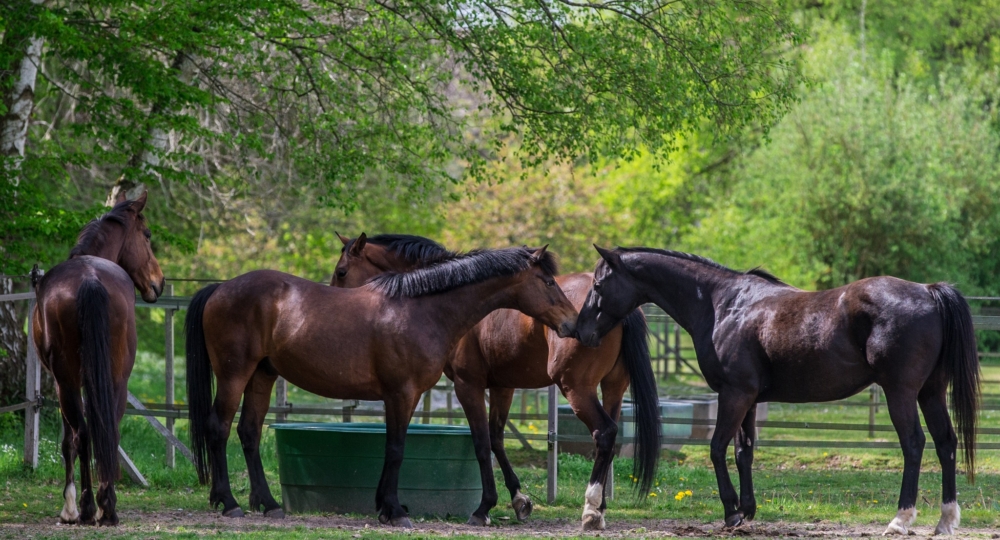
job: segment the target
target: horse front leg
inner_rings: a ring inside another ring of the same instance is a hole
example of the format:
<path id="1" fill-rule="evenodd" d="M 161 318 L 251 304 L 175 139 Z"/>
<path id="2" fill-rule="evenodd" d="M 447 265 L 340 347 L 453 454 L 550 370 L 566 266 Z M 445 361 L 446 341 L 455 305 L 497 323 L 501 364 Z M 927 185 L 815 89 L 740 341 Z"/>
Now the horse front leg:
<path id="1" fill-rule="evenodd" d="M 603 530 L 606 525 L 604 516 L 605 504 L 605 486 L 613 458 L 613 451 L 618 429 L 617 424 L 608 414 L 597 398 L 596 388 L 586 388 L 580 389 L 572 386 L 565 389 L 564 393 L 576 415 L 588 428 L 594 439 L 596 447 L 596 455 L 594 465 L 585 495 L 582 523 L 584 530 Z"/>
<path id="2" fill-rule="evenodd" d="M 65 480 L 63 493 L 64 504 L 60 514 L 61 523 L 74 524 L 79 521 L 80 514 L 76 503 L 77 491 L 74 479 L 75 462 L 77 455 L 78 438 L 76 432 L 67 420 L 64 413 L 62 420 L 62 435 L 61 447 L 65 470 Z"/>
<path id="3" fill-rule="evenodd" d="M 215 508 L 222 505 L 222 516 L 236 518 L 245 515 L 232 493 L 229 478 L 226 448 L 232 425 L 243 391 L 249 378 L 239 378 L 219 379 L 217 393 L 207 421 L 207 445 L 211 474 L 210 504 Z"/>
<path id="4" fill-rule="evenodd" d="M 757 508 L 754 493 L 752 474 L 752 465 L 754 457 L 754 448 L 756 440 L 756 404 L 753 404 L 747 412 L 740 428 L 735 438 L 735 458 L 740 480 L 740 502 L 738 513 L 742 515 L 744 520 L 750 521 L 754 519 Z"/>
<path id="5" fill-rule="evenodd" d="M 249 507 L 251 511 L 258 511 L 262 509 L 265 517 L 274 518 L 285 518 L 284 511 L 274 498 L 269 488 L 264 472 L 260 455 L 260 443 L 263 425 L 269 406 L 272 389 L 277 377 L 277 373 L 269 369 L 269 362 L 262 362 L 248 383 L 245 391 L 241 416 L 237 429 L 248 470 L 250 485 Z"/>
<path id="6" fill-rule="evenodd" d="M 736 492 L 731 480 L 726 461 L 727 449 L 730 441 L 734 439 L 749 410 L 755 398 L 741 392 L 723 390 L 719 395 L 719 404 L 716 427 L 710 446 L 710 455 L 716 475 L 720 498 L 724 508 L 725 522 L 726 527 L 734 527 L 744 523 L 744 516 L 740 511 L 739 505 L 740 499 Z"/>
<path id="7" fill-rule="evenodd" d="M 376 495 L 376 503 L 379 514 L 378 518 L 381 523 L 399 527 L 412 528 L 412 524 L 398 500 L 398 487 L 399 473 L 403 458 L 407 428 L 420 393 L 402 391 L 385 400 L 386 420 L 386 442 L 384 466 Z"/>

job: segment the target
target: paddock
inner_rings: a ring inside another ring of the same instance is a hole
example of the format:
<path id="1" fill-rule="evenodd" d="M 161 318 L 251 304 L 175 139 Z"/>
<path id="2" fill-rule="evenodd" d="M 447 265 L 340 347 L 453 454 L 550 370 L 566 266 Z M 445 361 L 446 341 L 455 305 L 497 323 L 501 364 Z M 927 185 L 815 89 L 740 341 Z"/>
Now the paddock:
<path id="1" fill-rule="evenodd" d="M 769 404 L 767 419 L 757 421 L 761 437 L 755 467 L 760 508 L 755 522 L 734 534 L 753 536 L 869 536 L 882 533 L 885 518 L 894 512 L 902 458 L 877 387 L 844 401 L 804 405 Z M 113 534 L 140 535 L 162 531 L 235 534 L 239 531 L 297 536 L 368 535 L 380 527 L 374 515 L 298 514 L 278 523 L 255 515 L 236 521 L 217 518 L 205 502 L 207 497 L 185 455 L 187 439 L 182 376 L 184 360 L 174 357 L 187 298 L 169 289 L 157 304 L 137 304 L 141 340 L 159 334 L 164 351 L 140 353 L 129 387 L 134 397 L 122 430 L 122 452 L 134 466 L 132 478 L 119 481 L 122 528 Z M 560 436 L 550 391 L 517 391 L 507 435 L 508 449 L 537 509 L 530 519 L 519 524 L 503 494 L 486 535 L 579 535 L 579 509 L 590 465 L 584 457 L 559 452 L 559 444 L 589 441 L 585 436 Z M 714 424 L 711 416 L 688 418 L 663 417 L 665 425 L 690 424 L 692 437 L 667 437 L 664 442 L 681 450 L 666 450 L 653 491 L 641 503 L 634 497 L 623 457 L 616 460 L 614 492 L 607 514 L 609 536 L 711 536 L 734 533 L 720 531 L 721 516 L 704 434 Z M 0 410 L 0 468 L 7 479 L 0 507 L 0 530 L 11 536 L 65 534 L 68 528 L 56 525 L 60 500 L 59 430 L 54 402 L 38 397 L 38 375 L 29 379 L 29 402 Z M 981 356 L 984 378 L 977 481 L 974 486 L 959 478 L 959 500 L 963 510 L 961 534 L 989 538 L 1000 528 L 1000 397 L 1000 357 L 987 352 Z M 687 335 L 655 308 L 649 310 L 652 354 L 662 397 L 703 401 L 711 409 Z M 379 422 L 383 413 L 377 403 L 322 400 L 296 388 L 279 386 L 267 421 Z M 422 399 L 413 422 L 461 425 L 464 417 L 446 378 Z M 916 531 L 926 535 L 933 530 L 940 493 L 940 478 L 929 440 L 924 455 Z M 1000 329 L 1000 298 L 969 298 L 981 336 Z M 417 530 L 431 534 L 482 536 L 484 532 L 452 520 L 415 520 Z M 228 452 L 234 465 L 234 494 L 245 499 L 249 485 L 237 442 L 230 441 Z M 266 430 L 262 446 L 268 482 L 279 484 L 273 430 Z M 196 284 L 172 279 L 183 293 Z M 0 300 L 30 301 L 29 294 Z M 26 410 L 24 424 L 13 411 Z"/>

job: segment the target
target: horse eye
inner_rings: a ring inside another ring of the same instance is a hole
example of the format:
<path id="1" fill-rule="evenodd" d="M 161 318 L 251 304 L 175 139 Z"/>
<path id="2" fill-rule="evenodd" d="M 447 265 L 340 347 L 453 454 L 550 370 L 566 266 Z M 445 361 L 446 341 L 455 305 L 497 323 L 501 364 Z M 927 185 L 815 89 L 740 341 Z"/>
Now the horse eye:
<path id="1" fill-rule="evenodd" d="M 144 232 L 144 236 L 148 239 L 151 239 L 151 231 L 149 230 L 145 230 Z"/>
<path id="2" fill-rule="evenodd" d="M 557 283 L 553 280 L 549 280 L 545 282 L 548 287 L 554 287 L 556 284 Z"/>
<path id="3" fill-rule="evenodd" d="M 347 274 L 347 270 L 345 269 L 339 269 L 338 268 L 337 273 L 338 278 L 344 278 Z"/>

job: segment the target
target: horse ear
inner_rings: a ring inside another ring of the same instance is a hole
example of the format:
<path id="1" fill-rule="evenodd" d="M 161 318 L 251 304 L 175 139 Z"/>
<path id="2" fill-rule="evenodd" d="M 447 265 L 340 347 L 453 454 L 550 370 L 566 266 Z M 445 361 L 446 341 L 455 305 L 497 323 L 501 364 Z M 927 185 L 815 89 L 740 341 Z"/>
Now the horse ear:
<path id="1" fill-rule="evenodd" d="M 123 202 L 127 201 L 127 190 L 122 189 L 117 192 L 114 200 L 114 204 L 116 205 Z"/>
<path id="2" fill-rule="evenodd" d="M 344 246 L 345 246 L 350 243 L 350 238 L 344 236 L 335 231 L 335 233 Z"/>
<path id="3" fill-rule="evenodd" d="M 148 192 L 144 191 L 137 199 L 133 201 L 129 209 L 137 214 L 141 213 L 145 206 L 147 201 L 147 196 Z"/>
<path id="4" fill-rule="evenodd" d="M 600 247 L 595 244 L 593 245 L 597 251 L 601 256 L 603 260 L 607 262 L 607 264 L 613 268 L 619 268 L 621 261 L 620 256 L 612 251 Z"/>
<path id="5" fill-rule="evenodd" d="M 542 247 L 534 251 L 531 256 L 533 262 L 541 261 L 545 255 L 547 248 L 549 244 L 547 244 Z"/>
<path id="6" fill-rule="evenodd" d="M 360 255 L 364 248 L 366 244 L 367 238 L 366 233 L 362 232 L 359 236 L 354 242 L 350 250 L 352 255 Z"/>

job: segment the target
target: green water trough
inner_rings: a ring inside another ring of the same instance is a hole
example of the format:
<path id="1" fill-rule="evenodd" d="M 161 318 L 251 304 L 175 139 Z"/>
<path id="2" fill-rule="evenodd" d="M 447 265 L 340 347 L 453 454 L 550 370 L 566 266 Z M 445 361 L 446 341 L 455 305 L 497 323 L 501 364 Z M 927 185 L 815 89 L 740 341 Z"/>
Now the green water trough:
<path id="1" fill-rule="evenodd" d="M 375 514 L 375 491 L 383 468 L 385 444 L 385 425 L 374 423 L 288 423 L 270 425 L 275 430 L 280 481 L 284 508 L 289 513 L 323 512 Z M 469 427 L 457 426 L 410 424 L 408 430 L 404 455 L 399 478 L 399 500 L 412 516 L 467 517 L 475 510 L 481 500 L 481 482 Z"/>

